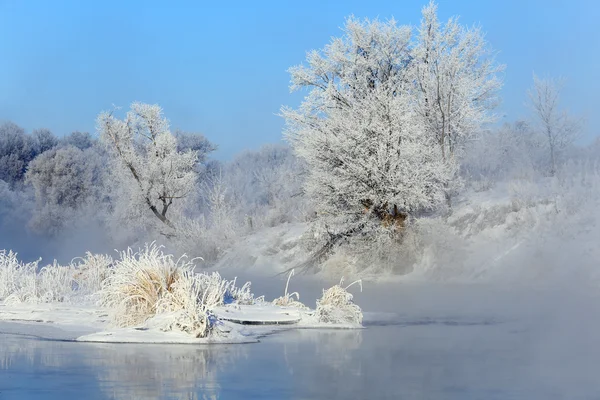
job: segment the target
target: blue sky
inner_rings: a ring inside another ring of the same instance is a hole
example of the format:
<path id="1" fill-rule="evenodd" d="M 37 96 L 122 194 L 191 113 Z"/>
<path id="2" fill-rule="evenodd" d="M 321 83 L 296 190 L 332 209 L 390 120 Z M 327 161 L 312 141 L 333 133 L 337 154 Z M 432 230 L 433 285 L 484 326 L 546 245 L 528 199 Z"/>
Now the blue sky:
<path id="1" fill-rule="evenodd" d="M 338 36 L 346 16 L 389 18 L 393 16 L 399 23 L 417 25 L 425 1 L 399 0 L 292 1 L 78 1 L 56 0 L 50 1 L 0 0 L 0 120 L 10 120 L 29 130 L 46 126 L 59 136 L 75 130 L 94 131 L 95 116 L 102 110 L 111 109 L 113 104 L 126 108 L 133 100 L 160 104 L 175 128 L 203 133 L 220 147 L 216 157 L 228 158 L 241 150 L 280 140 L 283 122 L 276 114 L 282 105 L 296 106 L 302 97 L 289 93 L 287 68 L 303 61 L 307 50 L 323 47 L 332 36 Z M 600 119 L 595 109 L 600 83 L 597 73 L 600 62 L 600 2 L 589 0 L 555 1 L 549 0 L 491 1 L 439 0 L 439 14 L 442 20 L 458 14 L 463 24 L 481 24 L 492 47 L 499 52 L 498 60 L 507 65 L 502 108 L 497 111 L 510 121 L 527 115 L 524 103 L 533 72 L 565 77 L 567 81 L 562 103 L 572 111 L 585 116 L 587 140 L 597 133 Z"/>

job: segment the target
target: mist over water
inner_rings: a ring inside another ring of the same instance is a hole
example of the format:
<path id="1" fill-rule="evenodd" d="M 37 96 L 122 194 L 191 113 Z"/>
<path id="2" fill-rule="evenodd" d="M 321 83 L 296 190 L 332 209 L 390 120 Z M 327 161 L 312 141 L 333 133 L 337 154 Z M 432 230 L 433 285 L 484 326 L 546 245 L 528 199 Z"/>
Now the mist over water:
<path id="1" fill-rule="evenodd" d="M 570 293 L 559 288 L 499 290 L 492 287 L 453 286 L 389 285 L 385 289 L 374 287 L 379 295 L 370 294 L 367 307 L 394 309 L 393 313 L 366 313 L 364 330 L 290 330 L 262 339 L 260 343 L 234 346 L 209 345 L 205 346 L 171 345 L 88 344 L 39 340 L 27 337 L 2 334 L 3 345 L 0 349 L 0 391 L 6 399 L 49 398 L 84 395 L 94 399 L 117 398 L 235 398 L 323 398 L 538 399 L 593 399 L 600 391 L 595 369 L 600 353 L 595 343 L 600 331 L 600 325 L 594 317 L 598 312 L 597 297 L 588 293 Z"/>

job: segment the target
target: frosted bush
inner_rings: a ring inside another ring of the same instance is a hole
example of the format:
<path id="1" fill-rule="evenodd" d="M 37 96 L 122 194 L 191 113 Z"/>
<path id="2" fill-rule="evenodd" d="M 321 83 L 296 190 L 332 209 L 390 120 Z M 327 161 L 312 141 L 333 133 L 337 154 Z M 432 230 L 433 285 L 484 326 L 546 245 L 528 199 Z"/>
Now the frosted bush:
<path id="1" fill-rule="evenodd" d="M 317 300 L 317 305 L 315 314 L 319 322 L 323 323 L 338 324 L 352 324 L 361 325 L 363 318 L 362 311 L 358 305 L 354 304 L 353 299 L 353 295 L 346 290 L 355 283 L 359 283 L 362 291 L 362 281 L 356 281 L 346 287 L 342 287 L 343 283 L 343 277 L 339 285 L 336 285 L 324 291 L 321 299 Z"/>
<path id="2" fill-rule="evenodd" d="M 519 211 L 520 209 L 534 206 L 536 202 L 537 189 L 533 183 L 533 182 L 525 180 L 514 180 L 509 183 L 509 190 L 511 197 L 513 211 Z"/>
<path id="3" fill-rule="evenodd" d="M 11 251 L 1 250 L 0 253 L 0 301 L 7 303 L 20 303 L 30 301 L 36 299 L 36 273 L 38 261 L 31 263 L 22 263 L 17 258 L 17 254 Z"/>

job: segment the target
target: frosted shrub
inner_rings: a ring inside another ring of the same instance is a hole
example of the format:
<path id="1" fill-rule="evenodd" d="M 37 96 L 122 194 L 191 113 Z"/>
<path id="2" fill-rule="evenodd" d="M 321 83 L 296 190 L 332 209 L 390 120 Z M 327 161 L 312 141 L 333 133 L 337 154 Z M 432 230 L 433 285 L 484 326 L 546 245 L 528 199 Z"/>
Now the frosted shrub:
<path id="1" fill-rule="evenodd" d="M 343 281 L 343 277 L 339 285 L 336 285 L 324 291 L 321 299 L 317 300 L 317 305 L 315 313 L 319 322 L 323 323 L 340 324 L 352 324 L 361 325 L 363 318 L 362 311 L 358 305 L 354 304 L 353 299 L 353 295 L 346 290 L 355 283 L 360 283 L 362 291 L 362 281 L 356 281 L 346 287 L 342 287 Z"/>
<path id="2" fill-rule="evenodd" d="M 38 261 L 31 263 L 23 263 L 18 260 L 15 252 L 2 250 L 0 252 L 0 301 L 7 303 L 20 303 L 36 299 L 36 273 Z"/>
<path id="3" fill-rule="evenodd" d="M 560 199 L 558 208 L 570 215 L 576 214 L 586 207 L 591 207 L 590 214 L 597 208 L 600 197 L 600 163 L 594 163 L 568 162 L 557 171 L 555 186 L 555 193 Z"/>
<path id="4" fill-rule="evenodd" d="M 534 206 L 537 200 L 536 196 L 538 195 L 537 191 L 539 191 L 531 181 L 525 180 L 519 180 L 515 179 L 509 183 L 509 191 L 511 196 L 512 208 L 514 212 L 518 211 L 522 209 Z"/>

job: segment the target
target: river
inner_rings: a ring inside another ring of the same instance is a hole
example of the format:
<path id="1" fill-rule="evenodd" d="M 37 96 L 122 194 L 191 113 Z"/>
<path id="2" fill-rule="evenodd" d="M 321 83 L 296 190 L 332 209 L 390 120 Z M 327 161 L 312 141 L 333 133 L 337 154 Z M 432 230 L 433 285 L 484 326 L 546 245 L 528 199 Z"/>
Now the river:
<path id="1" fill-rule="evenodd" d="M 262 338 L 259 343 L 240 345 L 212 345 L 96 344 L 47 339 L 10 333 L 5 328 L 0 335 L 0 399 L 210 399 L 541 399 L 600 399 L 600 380 L 597 375 L 600 362 L 600 326 L 596 297 L 558 293 L 555 289 L 525 294 L 489 295 L 489 290 L 478 289 L 471 295 L 463 289 L 453 291 L 464 295 L 449 295 L 447 291 L 419 291 L 421 298 L 397 296 L 385 314 L 367 314 L 365 330 L 290 330 Z M 389 313 L 398 307 L 412 311 Z"/>

